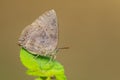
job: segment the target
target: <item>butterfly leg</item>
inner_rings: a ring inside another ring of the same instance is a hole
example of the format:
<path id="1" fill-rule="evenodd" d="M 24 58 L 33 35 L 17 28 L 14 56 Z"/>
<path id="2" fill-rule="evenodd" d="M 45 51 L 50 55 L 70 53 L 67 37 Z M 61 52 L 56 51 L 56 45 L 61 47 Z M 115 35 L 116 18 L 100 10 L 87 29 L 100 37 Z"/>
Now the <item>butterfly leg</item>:
<path id="1" fill-rule="evenodd" d="M 32 58 L 36 59 L 39 55 L 38 53 L 37 55 Z"/>
<path id="2" fill-rule="evenodd" d="M 44 56 L 48 56 L 49 52 L 47 52 L 49 51 L 45 52 Z"/>
<path id="3" fill-rule="evenodd" d="M 50 57 L 49 58 L 49 61 L 45 64 L 50 64 L 50 62 L 54 61 L 56 58 L 56 52 L 59 50 L 56 49 L 55 51 L 51 52 L 47 52 L 43 55 L 46 56 Z"/>
<path id="4" fill-rule="evenodd" d="M 56 55 L 49 55 L 49 61 L 45 64 L 48 65 L 46 64 L 51 64 L 52 61 L 53 63 L 54 59 L 55 61 Z"/>

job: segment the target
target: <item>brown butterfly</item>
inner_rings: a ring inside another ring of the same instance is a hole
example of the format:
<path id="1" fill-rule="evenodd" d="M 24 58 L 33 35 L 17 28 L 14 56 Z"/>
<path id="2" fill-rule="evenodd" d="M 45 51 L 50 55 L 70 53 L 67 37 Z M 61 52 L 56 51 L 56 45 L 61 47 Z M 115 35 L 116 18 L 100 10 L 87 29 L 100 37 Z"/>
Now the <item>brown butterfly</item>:
<path id="1" fill-rule="evenodd" d="M 33 54 L 48 56 L 53 56 L 57 53 L 55 52 L 59 50 L 57 49 L 67 49 L 65 48 L 57 48 L 58 38 L 58 27 L 56 14 L 55 10 L 52 9 L 52 10 L 46 12 L 39 17 L 31 24 L 26 27 L 25 28 L 22 32 L 20 37 L 18 41 L 18 44 L 24 48 L 28 51 L 32 53 Z"/>
<path id="2" fill-rule="evenodd" d="M 53 10 L 49 10 L 51 11 L 48 11 L 43 14 L 38 18 L 31 24 L 26 27 L 25 28 L 22 32 L 20 37 L 18 41 L 18 44 L 24 48 L 28 51 L 32 53 L 32 54 L 47 55 L 52 55 L 56 54 L 54 52 L 56 49 L 58 41 L 58 28 L 57 21 L 56 12 Z"/>

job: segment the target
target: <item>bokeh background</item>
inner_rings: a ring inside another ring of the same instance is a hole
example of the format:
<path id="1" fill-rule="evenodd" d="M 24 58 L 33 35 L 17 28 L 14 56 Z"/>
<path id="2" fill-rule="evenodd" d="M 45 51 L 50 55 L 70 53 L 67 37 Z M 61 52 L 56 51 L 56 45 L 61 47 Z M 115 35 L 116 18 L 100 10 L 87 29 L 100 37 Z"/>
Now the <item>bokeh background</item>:
<path id="1" fill-rule="evenodd" d="M 39 16 L 46 11 L 50 10 L 51 9 L 56 9 L 59 25 L 59 47 L 69 46 L 71 48 L 67 50 L 61 50 L 57 56 L 57 60 L 61 62 L 61 64 L 63 64 L 65 68 L 65 72 L 68 80 L 120 80 L 120 1 L 118 0 L 0 0 L 0 80 L 32 80 L 35 78 L 25 74 L 26 69 L 21 63 L 19 57 L 20 48 L 17 44 L 17 41 L 20 34 L 24 27 L 30 24 Z"/>

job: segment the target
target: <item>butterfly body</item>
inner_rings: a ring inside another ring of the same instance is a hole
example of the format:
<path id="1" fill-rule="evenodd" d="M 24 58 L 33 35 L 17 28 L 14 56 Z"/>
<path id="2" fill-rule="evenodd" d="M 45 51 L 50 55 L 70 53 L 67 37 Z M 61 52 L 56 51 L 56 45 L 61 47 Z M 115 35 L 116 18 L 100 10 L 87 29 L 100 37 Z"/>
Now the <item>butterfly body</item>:
<path id="1" fill-rule="evenodd" d="M 25 28 L 22 32 L 20 37 L 18 41 L 19 45 L 26 49 L 28 51 L 32 53 L 33 54 L 43 55 L 47 54 L 50 55 L 54 55 L 54 52 L 56 49 L 58 41 L 58 30 L 57 21 L 56 12 L 53 10 L 51 10 L 46 12 L 38 18 L 31 24 L 26 27 Z"/>

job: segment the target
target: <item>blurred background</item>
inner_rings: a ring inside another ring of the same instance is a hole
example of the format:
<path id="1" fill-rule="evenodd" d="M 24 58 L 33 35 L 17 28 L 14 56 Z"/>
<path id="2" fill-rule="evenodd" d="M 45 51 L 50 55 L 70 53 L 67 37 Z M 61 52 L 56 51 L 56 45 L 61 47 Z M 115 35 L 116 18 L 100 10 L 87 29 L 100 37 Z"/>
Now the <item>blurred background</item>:
<path id="1" fill-rule="evenodd" d="M 61 64 L 63 64 L 65 68 L 65 72 L 68 80 L 120 80 L 120 1 L 118 0 L 0 0 L 0 80 L 32 80 L 35 78 L 25 74 L 26 69 L 21 63 L 19 57 L 20 48 L 17 44 L 17 41 L 19 37 L 21 32 L 24 28 L 26 26 L 30 24 L 43 13 L 51 9 L 56 9 L 59 25 L 59 47 L 69 46 L 71 48 L 67 50 L 61 50 L 57 56 L 57 60 L 61 62 Z"/>

